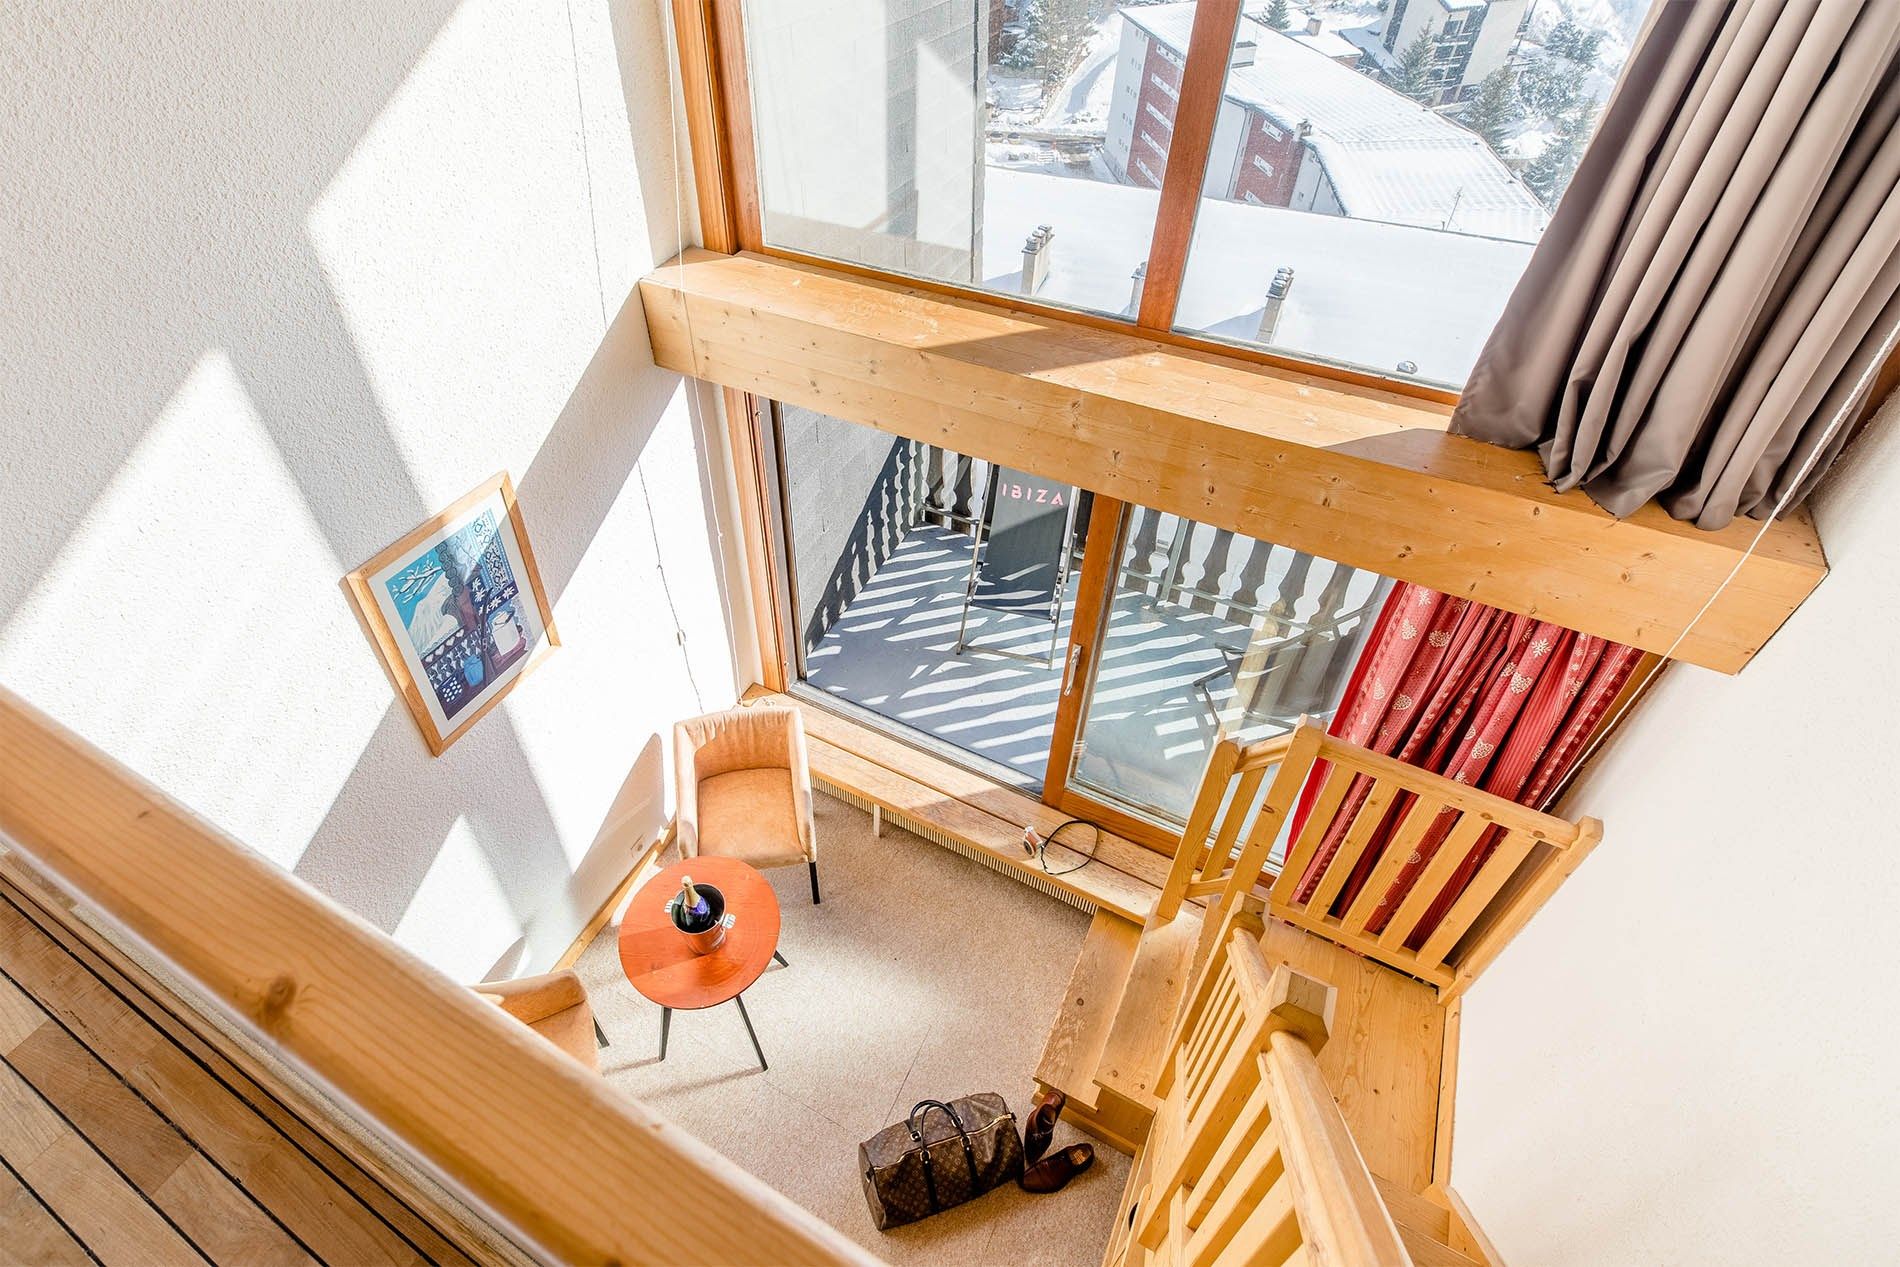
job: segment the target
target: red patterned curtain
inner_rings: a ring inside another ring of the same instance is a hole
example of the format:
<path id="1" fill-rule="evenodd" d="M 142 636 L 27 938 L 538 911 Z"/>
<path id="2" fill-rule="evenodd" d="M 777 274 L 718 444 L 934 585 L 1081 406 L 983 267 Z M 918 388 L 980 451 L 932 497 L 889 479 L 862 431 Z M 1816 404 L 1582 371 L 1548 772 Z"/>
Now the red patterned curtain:
<path id="1" fill-rule="evenodd" d="M 1403 582 L 1390 593 L 1353 673 L 1330 731 L 1331 735 L 1529 806 L 1542 808 L 1626 682 L 1642 654 L 1634 648 Z M 1424 836 L 1379 903 L 1368 928 L 1379 933 L 1448 833 L 1453 815 L 1446 814 Z M 1299 884 L 1299 899 L 1310 897 L 1370 788 L 1364 777 L 1357 779 Z M 1501 830 L 1480 838 L 1407 941 L 1420 945 L 1494 848 Z M 1351 904 L 1410 805 L 1410 796 L 1395 801 L 1332 909 L 1341 913 Z M 1297 836 L 1327 771 L 1322 763 L 1308 780 L 1293 819 L 1293 838 Z"/>

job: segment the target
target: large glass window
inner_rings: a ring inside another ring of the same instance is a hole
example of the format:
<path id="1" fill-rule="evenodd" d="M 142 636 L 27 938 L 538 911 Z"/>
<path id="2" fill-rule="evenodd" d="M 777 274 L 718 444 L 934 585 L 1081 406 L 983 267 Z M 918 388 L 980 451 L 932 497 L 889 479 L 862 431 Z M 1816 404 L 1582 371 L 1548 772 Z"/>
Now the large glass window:
<path id="1" fill-rule="evenodd" d="M 1222 86 L 1173 323 L 1183 331 L 1400 379 L 1459 388 L 1574 171 L 1652 0 L 1384 0 L 1246 1 L 1226 56 L 1204 54 L 1187 66 L 1197 0 L 744 0 L 765 245 L 1131 318 L 1140 304 L 1169 156 L 1197 148 L 1175 144 L 1176 113 L 1188 79 L 1215 75 Z"/>
<path id="2" fill-rule="evenodd" d="M 1175 320 L 1177 328 L 1375 373 L 1454 388 L 1462 386 L 1567 184 L 1648 5 L 1644 0 L 1604 7 L 1549 2 L 1535 15 L 1526 0 L 1393 0 L 1374 15 L 1363 6 L 1323 5 L 1276 28 L 1274 6 L 1248 2 L 1237 25 Z M 1189 2 L 1133 7 L 1127 17 L 1156 46 L 1183 48 L 1196 5 Z"/>
<path id="3" fill-rule="evenodd" d="M 1148 257 L 1185 60 L 1183 53 L 1132 42 L 1119 9 L 1085 0 L 747 0 L 745 11 L 764 241 L 773 246 L 1114 315 L 1132 315 L 1138 300 L 1139 270 Z"/>
<path id="4" fill-rule="evenodd" d="M 1288 732 L 1305 716 L 1329 722 L 1390 582 L 1381 576 L 1165 513 L 1131 507 L 1070 771 L 1070 789 L 1165 826 L 1184 821 L 1213 744 L 1223 736 L 1247 743 Z"/>
<path id="5" fill-rule="evenodd" d="M 804 684 L 851 706 L 866 710 L 1008 782 L 1039 789 L 1044 780 L 1075 600 L 1077 569 L 1088 533 L 1087 501 L 1070 488 L 994 467 L 990 463 L 781 403 L 774 407 L 793 588 L 795 650 Z"/>
<path id="6" fill-rule="evenodd" d="M 1287 732 L 1304 716 L 1329 721 L 1390 582 L 1378 575 L 1148 508 L 1100 501 L 1066 485 L 780 402 L 772 406 L 792 600 L 792 649 L 802 685 L 1006 782 L 1106 805 L 1167 831 L 1183 821 L 1205 761 L 1219 737 L 1248 742 Z M 1089 608 L 1077 615 L 1090 549 L 1096 574 L 1113 580 L 1090 588 Z M 1059 732 L 1074 737 L 1050 769 L 1051 749 Z"/>

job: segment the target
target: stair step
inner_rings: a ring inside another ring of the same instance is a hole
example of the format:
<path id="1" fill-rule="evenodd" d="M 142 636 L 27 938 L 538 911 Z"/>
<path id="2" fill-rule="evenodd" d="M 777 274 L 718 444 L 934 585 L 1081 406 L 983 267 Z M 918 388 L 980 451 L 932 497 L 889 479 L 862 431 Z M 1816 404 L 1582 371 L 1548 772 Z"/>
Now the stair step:
<path id="1" fill-rule="evenodd" d="M 1375 1174 L 1374 1181 L 1394 1220 L 1403 1227 L 1411 1227 L 1428 1235 L 1442 1243 L 1450 1243 L 1450 1212 L 1446 1207 L 1420 1194 L 1413 1193 L 1403 1186 Z"/>
<path id="2" fill-rule="evenodd" d="M 1424 1196 L 1374 1174 L 1373 1179 L 1416 1267 L 1480 1267 L 1474 1260 L 1449 1246 L 1450 1212 L 1446 1207 Z"/>
<path id="3" fill-rule="evenodd" d="M 1096 1074 L 1141 933 L 1141 925 L 1103 908 L 1093 916 L 1035 1074 L 1041 1084 L 1063 1090 L 1072 1105 L 1089 1111 L 1096 1107 Z"/>
<path id="4" fill-rule="evenodd" d="M 1185 910 L 1170 921 L 1142 931 L 1103 1051 L 1095 1079 L 1105 1088 L 1152 1113 L 1155 1102 L 1153 1091 L 1165 1061 L 1165 1047 L 1182 997 L 1192 981 L 1194 959 L 1201 932 L 1200 914 Z"/>

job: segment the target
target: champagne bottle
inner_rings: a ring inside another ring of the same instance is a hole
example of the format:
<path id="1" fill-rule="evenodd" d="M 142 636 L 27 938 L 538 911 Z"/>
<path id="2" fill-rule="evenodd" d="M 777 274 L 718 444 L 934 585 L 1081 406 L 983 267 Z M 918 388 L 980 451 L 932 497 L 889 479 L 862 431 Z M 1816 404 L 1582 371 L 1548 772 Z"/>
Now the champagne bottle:
<path id="1" fill-rule="evenodd" d="M 713 920 L 711 904 L 696 888 L 690 875 L 682 878 L 682 889 L 677 901 L 675 922 L 682 931 L 689 933 L 701 932 L 711 927 Z"/>

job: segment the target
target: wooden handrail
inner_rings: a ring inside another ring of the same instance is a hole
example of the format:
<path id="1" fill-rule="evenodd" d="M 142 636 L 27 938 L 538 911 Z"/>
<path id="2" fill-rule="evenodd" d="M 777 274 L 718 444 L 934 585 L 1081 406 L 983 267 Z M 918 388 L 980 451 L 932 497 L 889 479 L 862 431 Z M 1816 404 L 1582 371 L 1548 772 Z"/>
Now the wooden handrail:
<path id="1" fill-rule="evenodd" d="M 1264 1077 L 1275 1121 L 1280 1124 L 1286 1170 L 1310 1264 L 1349 1267 L 1376 1264 L 1406 1264 L 1412 1261 L 1337 1104 L 1323 1080 L 1312 1047 L 1294 1032 L 1280 1031 L 1270 1035 Z"/>
<path id="2" fill-rule="evenodd" d="M 1336 1103 L 1321 1077 L 1315 1054 L 1328 1040 L 1337 991 L 1282 964 L 1270 970 L 1258 941 L 1244 929 L 1235 929 L 1202 970 L 1195 1007 L 1172 1042 L 1158 1090 L 1162 1100 L 1153 1128 L 1138 1152 L 1105 1267 L 1145 1262 L 1161 1267 L 1192 1263 L 1208 1267 L 1302 1263 L 1315 1267 L 1402 1267 L 1413 1262 Z"/>
<path id="3" fill-rule="evenodd" d="M 864 1265 L 879 1261 L 685 1132 L 645 1109 L 289 874 L 240 845 L 5 690 L 0 689 L 0 834 L 83 906 L 154 955 L 287 1063 L 332 1093 L 337 1103 L 531 1253 L 560 1262 Z"/>
<path id="4" fill-rule="evenodd" d="M 1333 737 L 1308 718 L 1287 735 L 1244 747 L 1223 739 L 1211 753 L 1167 879 L 1148 922 L 1151 927 L 1173 919 L 1187 900 L 1206 900 L 1211 913 L 1200 940 L 1201 957 L 1222 942 L 1248 899 L 1259 895 L 1270 855 L 1317 770 L 1310 809 L 1299 831 L 1287 838 L 1285 860 L 1264 899 L 1270 914 L 1435 985 L 1444 999 L 1456 997 L 1500 952 L 1601 838 L 1602 824 L 1593 818 L 1568 821 Z"/>

